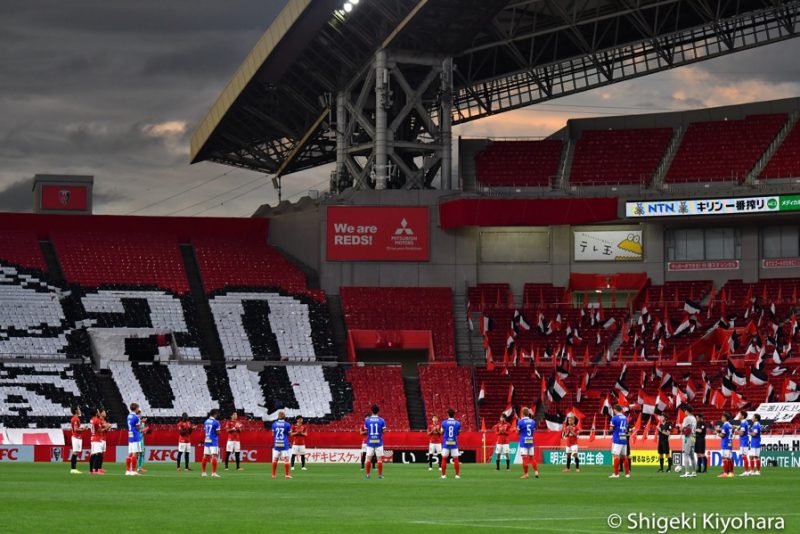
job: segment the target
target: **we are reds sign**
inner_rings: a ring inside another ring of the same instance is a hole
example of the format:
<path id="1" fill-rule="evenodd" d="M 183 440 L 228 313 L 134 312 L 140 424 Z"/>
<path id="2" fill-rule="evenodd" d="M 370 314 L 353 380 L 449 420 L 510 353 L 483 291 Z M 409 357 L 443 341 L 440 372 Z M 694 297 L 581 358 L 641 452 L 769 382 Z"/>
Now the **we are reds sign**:
<path id="1" fill-rule="evenodd" d="M 429 257 L 429 211 L 427 207 L 356 207 L 330 206 L 327 212 L 327 260 L 332 261 L 427 261 Z"/>

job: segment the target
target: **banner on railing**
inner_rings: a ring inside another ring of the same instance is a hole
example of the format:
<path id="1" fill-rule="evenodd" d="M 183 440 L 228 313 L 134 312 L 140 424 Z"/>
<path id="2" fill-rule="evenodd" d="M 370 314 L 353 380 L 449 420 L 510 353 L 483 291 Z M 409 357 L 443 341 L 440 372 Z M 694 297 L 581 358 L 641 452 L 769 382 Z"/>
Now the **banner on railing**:
<path id="1" fill-rule="evenodd" d="M 800 414 L 800 402 L 780 402 L 778 403 L 761 403 L 754 413 L 759 414 L 762 420 L 777 423 L 791 423 L 797 415 Z"/>

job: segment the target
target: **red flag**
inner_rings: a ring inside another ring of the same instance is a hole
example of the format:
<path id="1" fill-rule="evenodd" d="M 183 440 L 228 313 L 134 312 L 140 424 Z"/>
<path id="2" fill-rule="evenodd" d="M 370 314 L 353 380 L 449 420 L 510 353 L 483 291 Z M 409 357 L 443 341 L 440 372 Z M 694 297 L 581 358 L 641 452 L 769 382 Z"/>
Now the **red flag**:
<path id="1" fill-rule="evenodd" d="M 711 404 L 713 405 L 718 409 L 724 409 L 726 402 L 726 397 L 718 390 L 714 390 L 711 396 Z"/>
<path id="2" fill-rule="evenodd" d="M 636 440 L 638 431 L 641 426 L 642 420 L 642 416 L 641 412 L 640 412 L 636 421 L 633 426 L 631 430 L 631 434 L 630 438 L 631 446 Z"/>
<path id="3" fill-rule="evenodd" d="M 585 416 L 583 412 L 577 408 L 578 407 L 573 406 L 570 411 L 577 418 L 578 422 L 580 422 L 585 419 Z"/>
<path id="4" fill-rule="evenodd" d="M 483 417 L 482 416 L 481 421 L 480 432 L 485 433 L 486 431 L 485 421 Z"/>
<path id="5" fill-rule="evenodd" d="M 540 399 L 543 404 L 545 401 L 547 389 L 547 383 L 544 377 L 541 379 L 540 394 Z"/>
<path id="6" fill-rule="evenodd" d="M 645 439 L 646 440 L 651 428 L 651 424 L 653 420 L 653 417 L 649 417 L 647 423 L 644 428 L 642 435 L 643 439 Z"/>
<path id="7" fill-rule="evenodd" d="M 596 434 L 596 425 L 595 427 L 596 419 L 596 413 L 593 417 L 592 423 L 591 430 L 588 440 L 589 442 L 593 442 L 595 440 Z"/>

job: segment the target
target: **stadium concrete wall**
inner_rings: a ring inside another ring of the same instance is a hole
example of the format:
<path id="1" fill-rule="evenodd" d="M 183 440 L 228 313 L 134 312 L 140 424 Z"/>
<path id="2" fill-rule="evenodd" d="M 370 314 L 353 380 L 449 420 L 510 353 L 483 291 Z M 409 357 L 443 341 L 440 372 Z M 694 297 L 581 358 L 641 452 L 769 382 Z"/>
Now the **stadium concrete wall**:
<path id="1" fill-rule="evenodd" d="M 730 279 L 741 279 L 745 282 L 754 282 L 761 278 L 800 277 L 800 267 L 764 268 L 761 261 L 760 228 L 767 224 L 800 224 L 800 219 L 790 216 L 777 221 L 774 217 L 748 217 L 743 219 L 679 220 L 639 223 L 622 220 L 614 224 L 578 226 L 563 225 L 544 227 L 466 227 L 450 230 L 440 229 L 438 204 L 458 196 L 445 191 L 348 191 L 336 197 L 291 207 L 282 206 L 265 213 L 270 219 L 270 241 L 318 272 L 321 288 L 329 294 L 337 295 L 341 286 L 450 286 L 457 295 L 465 294 L 467 287 L 478 283 L 509 282 L 518 296 L 526 282 L 551 283 L 557 286 L 566 286 L 571 272 L 606 274 L 624 272 L 646 272 L 654 285 L 669 281 L 711 279 L 718 287 Z M 426 206 L 430 208 L 430 260 L 426 262 L 355 262 L 326 260 L 327 209 L 328 205 L 365 206 Z M 737 269 L 671 271 L 666 264 L 665 230 L 669 228 L 710 227 L 739 227 L 741 238 L 741 255 Z M 643 237 L 643 261 L 627 262 L 575 262 L 573 255 L 573 232 L 577 230 L 641 230 Z"/>

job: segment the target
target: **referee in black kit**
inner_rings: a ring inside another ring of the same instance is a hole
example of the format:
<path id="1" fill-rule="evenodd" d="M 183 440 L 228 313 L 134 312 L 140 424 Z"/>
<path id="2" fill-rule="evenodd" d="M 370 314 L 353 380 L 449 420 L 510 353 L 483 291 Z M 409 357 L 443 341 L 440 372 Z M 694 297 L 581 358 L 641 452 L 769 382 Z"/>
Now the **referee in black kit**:
<path id="1" fill-rule="evenodd" d="M 666 471 L 667 473 L 671 472 L 673 463 L 669 440 L 673 428 L 673 424 L 669 420 L 666 415 L 662 415 L 661 422 L 657 427 L 658 439 L 658 447 L 659 463 L 660 467 L 658 472 L 664 472 L 664 458 L 667 457 L 668 466 Z"/>
<path id="2" fill-rule="evenodd" d="M 706 454 L 706 439 L 707 425 L 702 414 L 698 413 L 697 417 L 697 424 L 695 432 L 695 452 L 697 459 L 697 473 L 707 473 L 708 461 Z"/>

